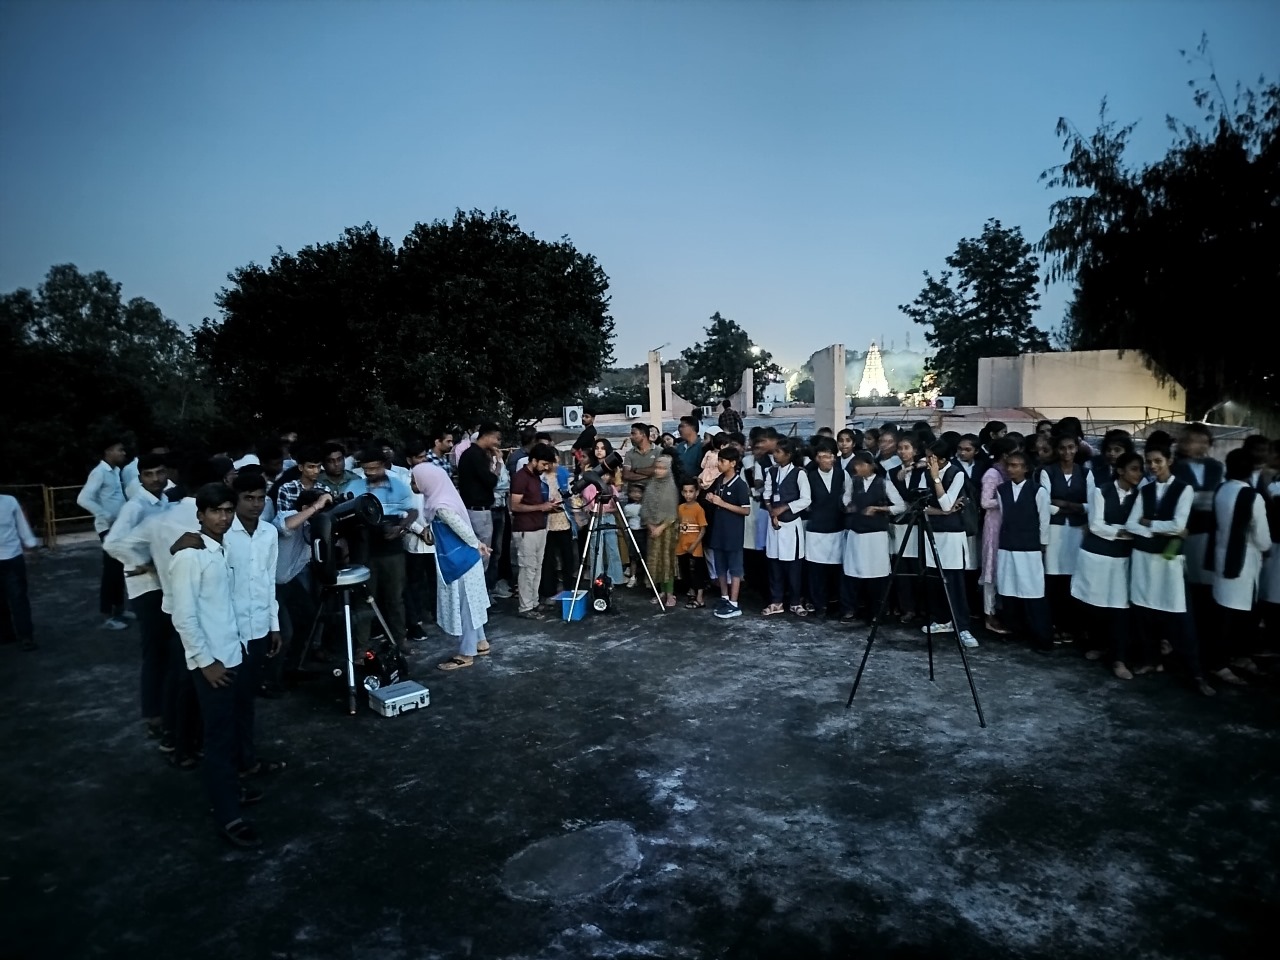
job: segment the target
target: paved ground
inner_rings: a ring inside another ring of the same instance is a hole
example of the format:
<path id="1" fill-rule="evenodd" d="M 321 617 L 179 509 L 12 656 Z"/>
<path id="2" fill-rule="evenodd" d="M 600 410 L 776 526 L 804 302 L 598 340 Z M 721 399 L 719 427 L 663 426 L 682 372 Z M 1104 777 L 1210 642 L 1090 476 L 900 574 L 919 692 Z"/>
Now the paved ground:
<path id="1" fill-rule="evenodd" d="M 1280 906 L 1276 689 L 1252 689 L 1202 701 L 1160 676 L 1125 685 L 1072 655 L 1049 660 L 991 641 L 972 657 L 989 727 L 979 730 L 954 647 L 941 651 L 937 683 L 927 682 L 922 639 L 897 629 L 878 646 L 853 711 L 843 709 L 861 637 L 812 624 L 744 618 L 727 627 L 684 610 L 663 619 L 632 595 L 617 618 L 531 630 L 504 615 L 494 622 L 491 660 L 451 676 L 423 669 L 433 700 L 430 710 L 393 719 L 343 717 L 321 687 L 261 705 L 263 752 L 291 761 L 255 814 L 268 845 L 257 853 L 230 852 L 213 836 L 197 775 L 172 772 L 143 738 L 134 714 L 136 635 L 93 630 L 93 550 L 72 549 L 41 560 L 34 573 L 41 652 L 0 648 L 3 757 L 0 957 L 360 958 L 1041 957 L 1254 957 Z"/>

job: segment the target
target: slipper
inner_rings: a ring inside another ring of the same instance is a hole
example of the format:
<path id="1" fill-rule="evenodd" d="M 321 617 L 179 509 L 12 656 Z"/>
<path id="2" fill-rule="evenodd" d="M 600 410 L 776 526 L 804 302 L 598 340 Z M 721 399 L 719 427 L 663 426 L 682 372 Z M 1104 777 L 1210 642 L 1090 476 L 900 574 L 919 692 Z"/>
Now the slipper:
<path id="1" fill-rule="evenodd" d="M 685 609 L 700 609 L 705 607 L 705 602 L 701 602 L 691 599 L 685 605 Z"/>
<path id="2" fill-rule="evenodd" d="M 269 775 L 281 772 L 287 768 L 287 762 L 282 760 L 260 760 L 251 768 L 238 774 L 242 778 L 261 775 Z"/>
<path id="3" fill-rule="evenodd" d="M 438 669 L 445 671 L 451 671 L 466 668 L 473 665 L 474 660 L 465 658 L 461 656 L 455 656 L 448 660 L 437 665 Z"/>
<path id="4" fill-rule="evenodd" d="M 782 604 L 775 604 L 768 605 L 762 612 L 762 615 L 766 617 L 778 615 L 785 613 L 785 609 Z"/>
<path id="5" fill-rule="evenodd" d="M 491 645 L 487 643 L 482 647 L 477 646 L 477 655 L 482 656 L 487 656 L 491 654 Z"/>
<path id="6" fill-rule="evenodd" d="M 791 612 L 798 617 L 805 617 L 809 616 L 809 612 L 804 605 L 796 605 L 791 608 Z"/>
<path id="7" fill-rule="evenodd" d="M 664 605 L 667 609 L 671 609 L 677 607 L 677 600 L 673 597 L 669 597 L 664 603 Z"/>

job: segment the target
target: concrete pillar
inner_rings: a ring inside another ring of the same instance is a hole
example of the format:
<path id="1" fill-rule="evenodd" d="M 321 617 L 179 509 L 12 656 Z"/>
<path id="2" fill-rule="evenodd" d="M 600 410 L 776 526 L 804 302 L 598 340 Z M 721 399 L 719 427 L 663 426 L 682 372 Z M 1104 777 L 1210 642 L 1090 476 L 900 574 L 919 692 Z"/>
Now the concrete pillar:
<path id="1" fill-rule="evenodd" d="M 661 363 L 661 357 L 659 351 L 648 351 L 648 400 L 649 404 L 648 417 L 649 422 L 661 426 L 664 418 L 663 389 Z"/>
<path id="2" fill-rule="evenodd" d="M 754 382 L 754 369 L 749 367 L 744 370 L 740 386 L 737 392 L 729 396 L 732 406 L 741 414 L 745 416 L 755 413 Z"/>
<path id="3" fill-rule="evenodd" d="M 814 354 L 812 360 L 814 374 L 813 378 L 815 390 L 815 430 L 829 426 L 837 432 L 845 427 L 847 410 L 846 397 L 846 352 L 843 344 L 834 344 Z"/>

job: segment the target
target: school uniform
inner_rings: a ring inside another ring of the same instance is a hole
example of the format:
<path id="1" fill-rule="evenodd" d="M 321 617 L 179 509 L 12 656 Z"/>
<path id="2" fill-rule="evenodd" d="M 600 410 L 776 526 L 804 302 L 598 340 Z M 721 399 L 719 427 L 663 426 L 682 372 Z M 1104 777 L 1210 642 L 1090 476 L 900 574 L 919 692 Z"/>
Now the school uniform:
<path id="1" fill-rule="evenodd" d="M 1213 575 L 1213 598 L 1220 611 L 1220 629 L 1203 641 L 1202 658 L 1206 668 L 1215 672 L 1227 667 L 1232 657 L 1247 656 L 1257 624 L 1254 614 L 1262 575 L 1263 553 L 1272 548 L 1264 498 L 1251 485 L 1239 480 L 1226 480 L 1214 494 L 1215 529 L 1210 535 L 1205 564 Z"/>
<path id="2" fill-rule="evenodd" d="M 1048 546 L 1051 516 L 1048 491 L 1029 479 L 1016 484 L 1007 479 L 996 490 L 1001 515 L 999 545 L 997 560 L 997 591 L 1010 618 L 1024 621 L 1035 648 L 1042 651 L 1053 650 L 1051 624 L 1045 591 L 1042 550 Z"/>
<path id="3" fill-rule="evenodd" d="M 919 527 L 912 529 L 908 537 L 908 516 L 902 516 L 889 524 L 890 556 L 897 556 L 900 549 L 902 558 L 898 565 L 893 586 L 896 591 L 898 607 L 904 614 L 918 615 L 924 612 L 925 597 L 916 587 L 920 571 L 919 553 L 922 533 Z M 912 466 L 904 479 L 901 460 L 895 457 L 899 465 L 887 474 L 887 479 L 893 483 L 905 502 L 910 503 L 926 492 L 927 472 L 923 467 Z"/>
<path id="4" fill-rule="evenodd" d="M 1124 491 L 1112 480 L 1092 490 L 1088 514 L 1088 526 L 1071 581 L 1071 596 L 1087 606 L 1092 648 L 1101 650 L 1106 643 L 1113 662 L 1125 662 L 1130 632 L 1129 596 L 1130 559 L 1132 552 L 1132 541 L 1127 538 L 1121 539 L 1134 501 L 1139 495 L 1137 488 Z"/>
<path id="5" fill-rule="evenodd" d="M 925 485 L 936 493 L 940 484 L 941 492 L 937 494 L 937 508 L 943 512 L 928 517 L 937 551 L 936 563 L 933 551 L 925 544 L 924 564 L 928 568 L 942 567 L 940 581 L 933 584 L 930 597 L 934 624 L 951 624 L 953 612 L 958 631 L 968 632 L 970 615 L 964 577 L 970 551 L 963 514 L 954 509 L 965 494 L 966 478 L 964 470 L 949 463 L 939 476 L 939 484 L 934 484 L 930 475 L 925 471 Z M 950 609 L 946 602 L 950 594 Z"/>
<path id="6" fill-rule="evenodd" d="M 1202 459 L 1180 458 L 1174 462 L 1172 475 L 1189 486 L 1193 492 L 1193 500 L 1187 527 L 1189 534 L 1183 544 L 1183 555 L 1186 559 L 1187 582 L 1196 586 L 1213 587 L 1213 574 L 1204 566 L 1209 535 L 1215 524 L 1213 496 L 1225 477 L 1225 468 L 1221 461 L 1207 457 Z"/>
<path id="7" fill-rule="evenodd" d="M 901 515 L 906 509 L 906 504 L 896 486 L 883 477 L 874 475 L 867 478 L 854 477 L 845 489 L 844 497 L 846 534 L 843 551 L 842 607 L 845 617 L 855 617 L 861 613 L 869 620 L 879 612 L 888 588 L 888 579 L 892 571 L 889 548 L 891 516 Z M 864 515 L 868 506 L 890 506 L 890 512 Z"/>
<path id="8" fill-rule="evenodd" d="M 1173 546 L 1174 535 L 1187 528 L 1194 497 L 1193 488 L 1175 476 L 1162 483 L 1154 481 L 1144 486 L 1134 501 L 1125 528 L 1134 538 L 1130 577 L 1131 601 L 1140 642 L 1149 657 L 1154 640 L 1166 637 L 1194 678 L 1201 676 L 1195 625 L 1188 612 L 1186 572 L 1187 561 L 1182 552 L 1168 558 L 1163 554 Z M 1143 518 L 1150 521 L 1149 525 L 1142 525 Z"/>
<path id="9" fill-rule="evenodd" d="M 1271 546 L 1264 563 L 1260 586 L 1260 599 L 1263 604 L 1280 605 L 1280 479 L 1276 479 L 1266 486 L 1264 493 L 1266 514 L 1270 533 Z M 1269 624 L 1273 616 L 1268 616 Z M 1280 627 L 1278 622 L 1275 627 Z"/>
<path id="10" fill-rule="evenodd" d="M 811 500 L 811 491 L 806 472 L 793 462 L 783 466 L 774 466 L 766 473 L 763 500 L 770 510 L 785 505 L 785 510 L 779 515 L 777 527 L 769 522 L 766 538 L 766 555 L 769 561 L 769 574 L 771 604 L 783 603 L 788 593 L 793 607 L 803 603 L 802 588 L 803 560 L 805 556 L 805 523 L 803 518 Z"/>
<path id="11" fill-rule="evenodd" d="M 1070 588 L 1070 578 L 1074 572 L 1087 524 L 1087 513 L 1069 513 L 1052 504 L 1052 500 L 1062 500 L 1087 508 L 1091 475 L 1083 465 L 1075 464 L 1068 474 L 1058 462 L 1044 468 L 1040 475 L 1040 486 L 1048 492 L 1051 501 L 1049 542 L 1045 552 L 1046 593 L 1055 630 L 1075 634 L 1078 626 L 1077 612 L 1073 606 Z"/>
<path id="12" fill-rule="evenodd" d="M 978 572 L 981 567 L 981 554 L 979 540 L 982 516 L 981 501 L 981 474 L 975 468 L 975 462 L 966 463 L 958 459 L 953 459 L 951 464 L 964 474 L 964 493 L 965 503 L 961 514 L 967 541 L 966 571 Z"/>
<path id="13" fill-rule="evenodd" d="M 854 481 L 844 471 L 836 467 L 826 473 L 815 465 L 807 471 L 811 498 L 808 514 L 805 520 L 805 553 L 807 562 L 809 587 L 808 598 L 819 615 L 827 614 L 830 580 L 833 573 L 837 574 L 843 561 L 845 538 L 845 489 Z"/>

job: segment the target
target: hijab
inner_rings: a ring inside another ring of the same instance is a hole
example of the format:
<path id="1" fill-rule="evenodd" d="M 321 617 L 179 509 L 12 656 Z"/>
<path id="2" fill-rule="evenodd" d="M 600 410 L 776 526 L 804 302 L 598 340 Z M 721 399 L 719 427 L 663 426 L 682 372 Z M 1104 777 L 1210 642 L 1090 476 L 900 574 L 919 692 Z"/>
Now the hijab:
<path id="1" fill-rule="evenodd" d="M 412 475 L 418 490 L 423 495 L 423 520 L 429 522 L 434 520 L 438 509 L 445 508 L 456 514 L 466 525 L 471 526 L 467 510 L 447 473 L 440 467 L 428 462 L 423 462 L 413 468 Z"/>
<path id="2" fill-rule="evenodd" d="M 642 505 L 641 518 L 645 524 L 655 525 L 674 522 L 677 516 L 679 493 L 671 472 L 672 462 L 671 457 L 663 456 L 657 460 L 666 464 L 666 475 L 661 477 L 656 475 L 650 479 L 646 487 Z"/>

